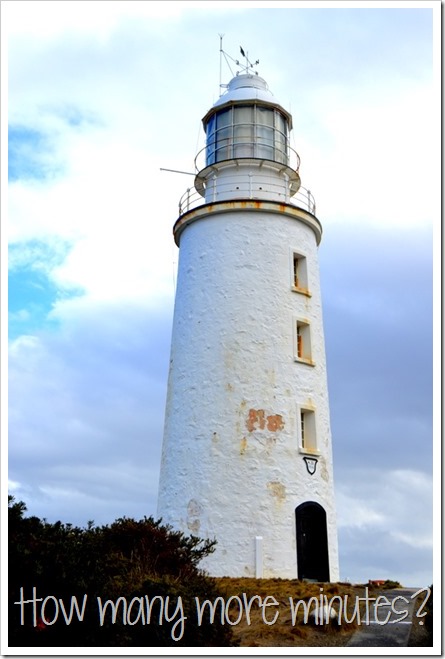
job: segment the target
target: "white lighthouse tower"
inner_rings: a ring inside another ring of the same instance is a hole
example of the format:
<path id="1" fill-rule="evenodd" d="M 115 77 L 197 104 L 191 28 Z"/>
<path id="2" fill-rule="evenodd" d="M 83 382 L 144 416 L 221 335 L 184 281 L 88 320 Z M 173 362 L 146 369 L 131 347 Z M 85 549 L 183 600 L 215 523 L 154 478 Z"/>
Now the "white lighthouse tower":
<path id="1" fill-rule="evenodd" d="M 288 143 L 293 119 L 270 92 L 264 79 L 248 71 L 233 78 L 225 91 L 203 118 L 207 146 L 197 157 L 195 188 L 180 201 L 180 214 L 174 226 L 174 239 L 180 248 L 158 505 L 158 515 L 167 523 L 184 533 L 217 540 L 216 551 L 201 564 L 213 576 L 279 577 L 326 581 L 339 580 L 328 392 L 317 251 L 322 232 L 311 193 L 300 187 L 299 158 Z"/>

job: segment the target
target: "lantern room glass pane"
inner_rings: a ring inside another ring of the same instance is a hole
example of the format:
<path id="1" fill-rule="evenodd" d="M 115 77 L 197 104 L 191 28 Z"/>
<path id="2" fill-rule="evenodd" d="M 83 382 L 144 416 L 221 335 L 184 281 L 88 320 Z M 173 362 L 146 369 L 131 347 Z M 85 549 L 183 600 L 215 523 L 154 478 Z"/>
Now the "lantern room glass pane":
<path id="1" fill-rule="evenodd" d="M 212 115 L 209 120 L 206 126 L 206 162 L 207 165 L 213 164 L 215 161 L 215 115 Z"/>
<path id="2" fill-rule="evenodd" d="M 260 125 L 272 127 L 274 126 L 274 109 L 267 108 L 265 107 L 257 106 L 256 111 L 256 120 L 257 124 L 262 124 Z"/>
<path id="3" fill-rule="evenodd" d="M 288 160 L 288 126 L 286 118 L 277 111 L 275 114 L 275 160 L 287 164 Z"/>
<path id="4" fill-rule="evenodd" d="M 206 126 L 206 165 L 233 158 L 258 158 L 276 161 L 288 165 L 288 119 L 276 108 L 253 104 L 255 105 L 243 105 L 223 109 L 211 116 Z"/>
<path id="5" fill-rule="evenodd" d="M 230 108 L 220 112 L 216 116 L 216 162 L 227 159 L 232 157 L 231 151 L 232 139 L 232 109 Z"/>
<path id="6" fill-rule="evenodd" d="M 254 143 L 253 106 L 243 106 L 235 108 L 234 119 L 234 157 L 254 157 Z"/>
<path id="7" fill-rule="evenodd" d="M 256 111 L 256 157 L 272 160 L 274 159 L 274 109 L 265 107 L 257 106 Z"/>

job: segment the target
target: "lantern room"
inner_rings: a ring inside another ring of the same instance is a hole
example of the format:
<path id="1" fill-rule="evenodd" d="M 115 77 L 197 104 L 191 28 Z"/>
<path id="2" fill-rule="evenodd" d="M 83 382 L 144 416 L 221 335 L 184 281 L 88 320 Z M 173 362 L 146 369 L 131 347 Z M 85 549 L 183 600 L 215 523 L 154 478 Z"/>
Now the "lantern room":
<path id="1" fill-rule="evenodd" d="M 292 117 L 276 100 L 264 79 L 255 74 L 246 73 L 235 76 L 229 83 L 226 90 L 202 119 L 206 137 L 205 147 L 198 155 L 195 162 L 198 173 L 195 179 L 195 190 L 209 203 L 242 198 L 259 199 L 289 203 L 290 199 L 300 189 L 299 156 L 289 145 L 289 136 L 292 126 Z"/>
<path id="2" fill-rule="evenodd" d="M 253 158 L 269 160 L 289 165 L 289 132 L 292 126 L 291 116 L 277 104 L 264 79 L 257 76 L 246 74 L 232 78 L 227 90 L 203 119 L 204 129 L 206 133 L 206 165 L 211 165 L 218 162 L 234 158 Z"/>

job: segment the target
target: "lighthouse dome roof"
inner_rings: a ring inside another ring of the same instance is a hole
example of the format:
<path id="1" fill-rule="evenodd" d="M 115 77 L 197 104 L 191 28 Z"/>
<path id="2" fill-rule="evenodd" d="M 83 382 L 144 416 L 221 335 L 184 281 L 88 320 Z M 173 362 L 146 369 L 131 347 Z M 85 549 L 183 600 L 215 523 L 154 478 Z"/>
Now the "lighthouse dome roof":
<path id="1" fill-rule="evenodd" d="M 227 89 L 214 104 L 214 108 L 229 101 L 233 101 L 252 100 L 256 99 L 264 101 L 268 103 L 277 103 L 276 99 L 270 91 L 265 80 L 259 76 L 251 74 L 244 74 L 234 77 L 229 83 Z"/>
<path id="2" fill-rule="evenodd" d="M 292 125 L 292 120 L 291 116 L 282 106 L 273 95 L 264 79 L 258 75 L 250 74 L 241 74 L 236 76 L 229 82 L 226 90 L 214 104 L 212 108 L 204 118 L 204 121 L 218 109 L 223 106 L 235 104 L 239 103 L 244 104 L 250 102 L 257 102 L 273 106 L 280 110 L 288 119 L 290 129 Z"/>

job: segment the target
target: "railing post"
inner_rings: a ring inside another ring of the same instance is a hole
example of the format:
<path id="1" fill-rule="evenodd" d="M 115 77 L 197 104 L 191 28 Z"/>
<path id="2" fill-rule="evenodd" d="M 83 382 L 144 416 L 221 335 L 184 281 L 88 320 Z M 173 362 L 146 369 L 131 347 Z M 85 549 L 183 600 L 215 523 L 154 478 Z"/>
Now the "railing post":
<path id="1" fill-rule="evenodd" d="M 252 199 L 252 177 L 253 175 L 251 171 L 250 171 L 248 175 L 249 177 L 249 198 Z"/>
<path id="2" fill-rule="evenodd" d="M 216 181 L 217 177 L 215 173 L 212 178 L 213 182 L 213 202 L 217 201 L 216 200 Z"/>
<path id="3" fill-rule="evenodd" d="M 285 182 L 285 199 L 286 203 L 289 203 L 290 194 L 289 193 L 289 176 L 286 174 L 284 174 Z"/>
<path id="4" fill-rule="evenodd" d="M 188 188 L 187 191 L 187 211 L 189 210 L 190 206 L 190 188 Z"/>
<path id="5" fill-rule="evenodd" d="M 310 198 L 311 194 L 309 188 L 307 191 L 307 203 L 308 211 L 311 212 L 311 203 Z"/>

